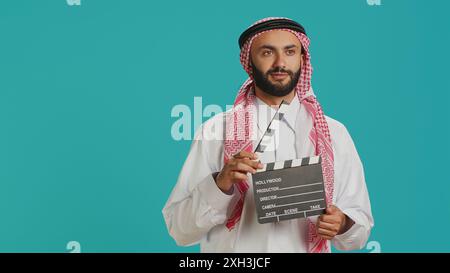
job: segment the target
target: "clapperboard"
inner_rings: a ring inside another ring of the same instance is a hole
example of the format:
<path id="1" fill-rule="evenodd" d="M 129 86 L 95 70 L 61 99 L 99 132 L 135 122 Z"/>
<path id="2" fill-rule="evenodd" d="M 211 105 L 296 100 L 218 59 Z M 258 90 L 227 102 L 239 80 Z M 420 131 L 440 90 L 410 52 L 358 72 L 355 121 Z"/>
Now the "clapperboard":
<path id="1" fill-rule="evenodd" d="M 304 158 L 263 164 L 263 169 L 259 169 L 256 173 L 252 175 L 254 196 L 255 200 L 258 220 L 261 224 L 280 221 L 297 218 L 303 218 L 323 214 L 326 208 L 325 189 L 320 156 L 313 156 Z M 255 153 L 260 154 L 264 152 L 273 143 L 272 139 L 278 126 L 284 115 L 287 103 L 283 101 L 275 114 L 261 140 L 255 149 Z"/>

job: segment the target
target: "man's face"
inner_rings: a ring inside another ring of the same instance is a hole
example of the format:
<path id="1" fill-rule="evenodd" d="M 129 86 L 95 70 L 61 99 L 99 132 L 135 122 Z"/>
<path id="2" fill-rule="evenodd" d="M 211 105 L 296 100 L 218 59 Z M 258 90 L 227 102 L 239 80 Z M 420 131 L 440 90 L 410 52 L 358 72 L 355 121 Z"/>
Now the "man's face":
<path id="1" fill-rule="evenodd" d="M 279 30 L 274 30 L 260 35 L 253 41 L 251 49 L 251 61 L 253 76 L 256 86 L 269 95 L 280 97 L 285 96 L 291 92 L 295 87 L 299 79 L 302 60 L 301 44 L 297 37 L 293 34 L 287 31 Z"/>

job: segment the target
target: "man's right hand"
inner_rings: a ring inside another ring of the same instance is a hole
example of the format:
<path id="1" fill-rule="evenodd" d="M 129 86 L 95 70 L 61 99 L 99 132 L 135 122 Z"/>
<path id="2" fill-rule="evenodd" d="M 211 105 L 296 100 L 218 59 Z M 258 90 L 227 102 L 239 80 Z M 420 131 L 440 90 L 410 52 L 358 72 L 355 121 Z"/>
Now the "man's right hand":
<path id="1" fill-rule="evenodd" d="M 219 173 L 216 178 L 216 183 L 219 188 L 224 192 L 230 194 L 230 190 L 234 184 L 242 180 L 247 180 L 247 174 L 250 173 L 255 174 L 257 169 L 262 169 L 263 165 L 258 161 L 256 161 L 257 155 L 254 153 L 242 151 L 235 155 L 225 164 L 223 168 Z"/>

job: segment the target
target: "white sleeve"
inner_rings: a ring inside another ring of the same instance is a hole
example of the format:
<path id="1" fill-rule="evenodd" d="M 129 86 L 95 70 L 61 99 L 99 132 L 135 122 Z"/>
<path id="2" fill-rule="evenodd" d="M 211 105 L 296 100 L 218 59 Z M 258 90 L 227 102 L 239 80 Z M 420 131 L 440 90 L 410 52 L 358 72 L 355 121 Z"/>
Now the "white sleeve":
<path id="1" fill-rule="evenodd" d="M 344 233 L 336 236 L 332 241 L 335 247 L 340 250 L 347 250 L 362 249 L 365 245 L 367 241 L 374 223 L 371 211 L 371 207 L 368 193 L 365 181 L 363 166 L 355 147 L 353 141 L 346 128 L 342 125 L 340 136 L 336 139 L 335 152 L 335 205 L 345 214 L 355 222 L 353 226 Z"/>
<path id="2" fill-rule="evenodd" d="M 198 243 L 208 232 L 212 228 L 217 225 L 222 224 L 227 220 L 227 211 L 231 201 L 239 193 L 235 188 L 231 196 L 222 192 L 217 186 L 213 178 L 212 174 L 219 170 L 214 170 L 209 163 L 210 158 L 217 161 L 220 154 L 216 152 L 221 149 L 223 141 L 201 139 L 197 134 L 191 146 L 189 154 L 181 170 L 177 183 L 172 192 L 165 206 L 162 211 L 169 233 L 175 240 L 178 245 L 188 246 Z"/>

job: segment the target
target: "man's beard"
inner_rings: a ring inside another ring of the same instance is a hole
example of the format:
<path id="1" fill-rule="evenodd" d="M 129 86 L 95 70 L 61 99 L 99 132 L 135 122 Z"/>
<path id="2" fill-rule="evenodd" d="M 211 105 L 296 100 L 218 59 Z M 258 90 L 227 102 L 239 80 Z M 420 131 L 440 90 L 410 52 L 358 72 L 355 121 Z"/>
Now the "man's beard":
<path id="1" fill-rule="evenodd" d="M 280 67 L 276 67 L 269 70 L 264 74 L 263 72 L 256 68 L 252 61 L 251 65 L 253 73 L 253 78 L 256 85 L 258 87 L 267 94 L 278 97 L 282 97 L 287 95 L 294 89 L 297 84 L 300 77 L 301 69 L 300 67 L 295 73 L 289 70 L 286 70 Z M 269 79 L 270 73 L 278 73 L 286 73 L 290 76 L 290 81 L 286 84 L 283 85 L 282 83 L 273 84 Z"/>

